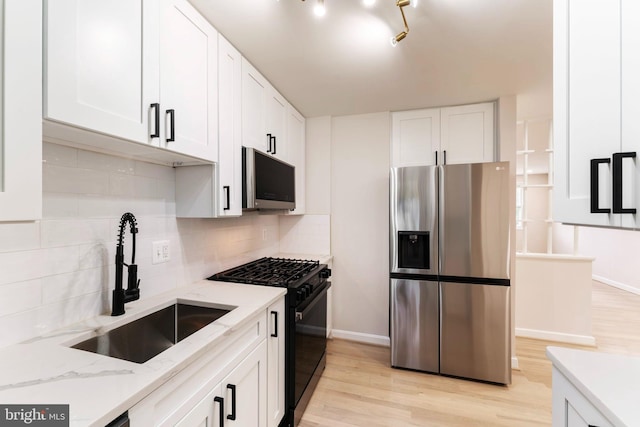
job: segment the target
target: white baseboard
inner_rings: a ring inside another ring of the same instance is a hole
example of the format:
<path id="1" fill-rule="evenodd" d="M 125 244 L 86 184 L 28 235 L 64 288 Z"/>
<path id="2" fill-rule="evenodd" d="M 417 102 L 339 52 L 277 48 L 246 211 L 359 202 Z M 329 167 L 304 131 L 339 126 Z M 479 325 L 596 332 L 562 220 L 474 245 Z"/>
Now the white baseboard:
<path id="1" fill-rule="evenodd" d="M 515 336 L 544 340 L 569 343 L 573 344 L 589 346 L 596 346 L 596 341 L 593 336 L 579 335 L 556 332 L 521 328 L 515 328 Z"/>
<path id="2" fill-rule="evenodd" d="M 333 329 L 330 334 L 330 338 L 335 338 L 376 345 L 388 347 L 390 346 L 390 339 L 389 337 L 350 331 Z"/>
<path id="3" fill-rule="evenodd" d="M 594 280 L 608 285 L 640 296 L 640 289 L 623 283 L 614 281 L 601 276 L 596 275 L 592 275 L 592 279 Z"/>

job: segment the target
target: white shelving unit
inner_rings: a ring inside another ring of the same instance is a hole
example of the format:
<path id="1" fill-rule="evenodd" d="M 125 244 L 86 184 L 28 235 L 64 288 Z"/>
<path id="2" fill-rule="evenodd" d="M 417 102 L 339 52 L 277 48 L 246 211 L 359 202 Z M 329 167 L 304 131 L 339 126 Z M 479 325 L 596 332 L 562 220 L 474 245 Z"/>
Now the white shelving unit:
<path id="1" fill-rule="evenodd" d="M 518 163 L 522 165 L 522 182 L 517 185 L 522 194 L 521 208 L 522 210 L 522 217 L 518 222 L 522 224 L 522 248 L 521 253 L 530 253 L 528 246 L 530 224 L 543 221 L 546 225 L 546 254 L 553 254 L 553 226 L 554 222 L 552 214 L 553 210 L 553 190 L 554 186 L 553 167 L 554 156 L 553 133 L 553 126 L 551 117 L 540 118 L 518 121 L 517 124 L 523 127 L 523 149 L 517 151 Z M 548 121 L 548 127 L 547 146 L 543 151 L 547 156 L 547 182 L 543 184 L 538 183 L 534 184 L 530 182 L 529 176 L 530 172 L 529 162 L 531 156 L 541 152 L 542 151 L 530 148 L 530 125 Z M 531 191 L 547 191 L 547 205 L 546 218 L 542 219 L 535 219 L 529 218 L 527 206 L 530 199 Z M 575 253 L 577 247 L 578 229 L 574 226 L 574 243 L 573 248 Z"/>

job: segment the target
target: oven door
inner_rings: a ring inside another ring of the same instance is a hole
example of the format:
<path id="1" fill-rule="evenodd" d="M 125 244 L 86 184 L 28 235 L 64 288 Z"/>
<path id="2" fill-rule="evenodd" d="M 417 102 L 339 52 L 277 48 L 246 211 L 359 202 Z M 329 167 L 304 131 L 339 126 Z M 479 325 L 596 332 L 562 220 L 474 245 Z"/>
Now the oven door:
<path id="1" fill-rule="evenodd" d="M 313 380 L 314 375 L 318 376 L 321 372 L 316 372 L 316 369 L 324 357 L 326 348 L 327 322 L 327 293 L 330 283 L 326 282 L 327 286 L 308 303 L 296 308 L 295 315 L 295 401 L 296 410 L 308 384 Z"/>

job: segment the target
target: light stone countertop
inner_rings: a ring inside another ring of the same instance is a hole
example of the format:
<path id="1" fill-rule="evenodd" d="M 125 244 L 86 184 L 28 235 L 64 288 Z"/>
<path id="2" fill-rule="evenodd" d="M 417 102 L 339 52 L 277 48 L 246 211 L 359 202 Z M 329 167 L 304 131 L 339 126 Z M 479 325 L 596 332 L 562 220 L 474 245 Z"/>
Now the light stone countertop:
<path id="1" fill-rule="evenodd" d="M 284 288 L 277 288 L 202 280 L 160 295 L 126 304 L 126 314 L 118 317 L 103 315 L 57 331 L 29 342 L 0 349 L 0 404 L 70 404 L 70 426 L 103 426 L 133 406 L 154 390 L 207 352 L 219 345 L 223 345 L 227 335 L 245 324 L 255 315 L 261 312 L 287 292 Z M 234 310 L 143 364 L 139 364 L 67 347 L 96 335 L 102 329 L 110 330 L 172 304 L 177 301 L 237 306 Z"/>
<path id="2" fill-rule="evenodd" d="M 547 355 L 554 365 L 592 404 L 603 415 L 615 426 L 640 426 L 640 357 L 581 350 L 559 347 L 547 347 Z"/>

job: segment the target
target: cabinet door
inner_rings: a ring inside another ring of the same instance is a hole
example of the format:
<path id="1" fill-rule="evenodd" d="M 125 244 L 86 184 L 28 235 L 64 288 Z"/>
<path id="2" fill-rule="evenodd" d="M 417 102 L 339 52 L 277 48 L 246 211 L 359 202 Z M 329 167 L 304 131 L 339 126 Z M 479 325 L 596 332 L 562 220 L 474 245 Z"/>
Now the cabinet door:
<path id="1" fill-rule="evenodd" d="M 267 423 L 268 427 L 277 427 L 285 414 L 285 328 L 285 302 L 283 297 L 280 300 L 269 307 L 267 313 L 269 317 L 269 329 L 267 335 L 267 382 L 268 386 L 267 395 Z"/>
<path id="2" fill-rule="evenodd" d="M 243 146 L 255 148 L 266 153 L 268 151 L 269 140 L 266 129 L 267 123 L 267 107 L 269 84 L 265 78 L 244 58 L 242 58 L 242 142 Z"/>
<path id="3" fill-rule="evenodd" d="M 219 43 L 218 47 L 219 61 L 218 77 L 219 85 L 219 137 L 218 190 L 218 216 L 238 216 L 242 214 L 242 155 L 241 118 L 242 110 L 241 105 L 242 75 L 241 63 L 242 59 L 241 54 L 225 39 L 219 35 Z"/>
<path id="4" fill-rule="evenodd" d="M 45 79 L 44 117 L 94 131 L 134 141 L 146 143 L 151 142 L 150 127 L 151 104 L 158 102 L 159 73 L 158 60 L 158 3 L 154 0 L 115 0 L 107 2 L 95 0 L 45 0 L 46 29 L 44 58 L 46 74 Z"/>
<path id="5" fill-rule="evenodd" d="M 183 418 L 174 425 L 177 427 L 223 427 L 225 418 L 224 413 L 225 402 L 222 397 L 222 386 L 219 384 L 212 389 L 210 393 L 203 399 Z"/>
<path id="6" fill-rule="evenodd" d="M 591 178 L 590 167 L 592 159 L 610 159 L 612 154 L 620 151 L 621 58 L 620 1 L 594 0 L 586 2 L 581 0 L 556 0 L 554 4 L 554 129 L 555 158 L 554 220 L 568 223 L 613 226 L 620 225 L 620 216 L 607 213 L 591 213 Z M 601 163 L 598 169 L 598 184 L 599 208 L 611 210 L 611 163 Z M 598 31 L 593 31 L 593 22 L 598 22 Z"/>
<path id="7" fill-rule="evenodd" d="M 490 162 L 494 161 L 495 142 L 494 129 L 494 103 L 476 104 L 442 108 L 440 112 L 441 122 L 441 132 L 440 149 L 443 157 L 439 164 L 454 164 Z"/>
<path id="8" fill-rule="evenodd" d="M 306 149 L 305 144 L 306 140 L 305 131 L 305 118 L 290 105 L 287 106 L 287 144 L 289 161 L 295 168 L 295 185 L 296 207 L 294 211 L 290 211 L 290 214 L 304 214 L 306 207 Z"/>
<path id="9" fill-rule="evenodd" d="M 19 221 L 40 219 L 42 215 L 42 3 L 38 0 L 0 0 L 0 46 L 0 221 Z"/>
<path id="10" fill-rule="evenodd" d="M 267 103 L 267 125 L 266 129 L 268 134 L 271 135 L 268 145 L 267 152 L 284 161 L 290 163 L 292 162 L 288 155 L 287 127 L 288 113 L 288 103 L 280 94 L 270 87 Z"/>
<path id="11" fill-rule="evenodd" d="M 161 146 L 174 151 L 213 161 L 217 161 L 217 31 L 185 0 L 163 0 L 161 13 L 160 52 L 160 94 L 161 122 L 165 122 L 161 129 Z"/>
<path id="12" fill-rule="evenodd" d="M 640 29 L 637 24 L 640 13 L 640 2 L 633 0 L 622 0 L 621 27 L 621 122 L 621 128 L 622 152 L 633 152 L 640 155 L 640 106 L 640 59 L 640 35 Z M 640 159 L 636 158 L 623 159 L 623 170 L 622 191 L 623 208 L 634 208 L 640 211 Z M 621 226 L 628 228 L 640 228 L 640 219 L 637 215 L 621 214 Z"/>
<path id="13" fill-rule="evenodd" d="M 235 368 L 223 382 L 222 391 L 225 406 L 226 420 L 233 421 L 225 424 L 241 427 L 267 427 L 266 409 L 267 397 L 267 353 L 266 342 L 262 341 L 260 345 Z"/>
<path id="14" fill-rule="evenodd" d="M 436 165 L 436 153 L 440 148 L 440 109 L 423 109 L 410 111 L 396 112 L 392 114 L 392 142 L 391 165 L 394 167 Z"/>

